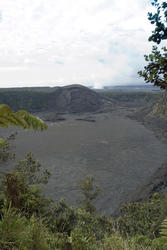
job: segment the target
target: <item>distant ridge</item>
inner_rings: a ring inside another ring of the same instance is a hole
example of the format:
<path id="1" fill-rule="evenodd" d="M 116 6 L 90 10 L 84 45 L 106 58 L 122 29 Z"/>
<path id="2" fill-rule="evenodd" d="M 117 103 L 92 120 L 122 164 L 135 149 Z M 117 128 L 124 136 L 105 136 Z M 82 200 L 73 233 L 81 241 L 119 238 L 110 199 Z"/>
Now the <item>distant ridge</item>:
<path id="1" fill-rule="evenodd" d="M 30 112 L 53 112 L 60 113 L 64 112 L 73 113 L 94 112 L 102 108 L 106 101 L 104 97 L 103 97 L 98 93 L 93 90 L 81 85 L 70 85 L 63 87 L 57 87 L 51 88 L 47 87 L 41 88 L 43 87 L 39 87 L 5 89 L 0 89 L 0 103 L 4 103 L 10 105 L 13 110 L 16 111 L 20 109 L 25 109 Z"/>
<path id="2" fill-rule="evenodd" d="M 110 86 L 104 86 L 103 90 L 105 90 L 117 92 L 145 92 L 149 91 L 147 92 L 161 91 L 158 87 L 151 85 L 147 85 L 149 84 L 145 85 L 144 84 L 142 85 L 126 85 Z"/>

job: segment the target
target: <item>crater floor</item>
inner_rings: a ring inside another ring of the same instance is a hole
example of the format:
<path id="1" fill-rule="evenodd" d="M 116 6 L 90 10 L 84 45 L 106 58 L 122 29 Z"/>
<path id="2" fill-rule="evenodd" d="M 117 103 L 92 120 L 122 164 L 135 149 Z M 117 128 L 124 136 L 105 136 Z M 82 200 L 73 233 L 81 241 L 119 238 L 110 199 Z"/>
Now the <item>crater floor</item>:
<path id="1" fill-rule="evenodd" d="M 47 168 L 51 171 L 52 175 L 48 184 L 42 188 L 47 195 L 56 199 L 65 198 L 69 204 L 73 205 L 80 196 L 77 185 L 81 179 L 87 176 L 94 176 L 97 185 L 102 188 L 102 192 L 96 203 L 97 211 L 104 212 L 108 215 L 115 211 L 127 195 L 130 196 L 132 191 L 138 186 L 145 182 L 161 165 L 167 158 L 167 149 L 166 144 L 164 144 L 155 137 L 154 133 L 146 128 L 137 121 L 129 119 L 126 115 L 126 111 L 117 111 L 109 113 L 103 113 L 91 115 L 66 115 L 66 120 L 55 123 L 50 123 L 48 129 L 43 132 L 26 131 L 20 130 L 15 142 L 18 158 L 23 158 L 23 155 L 28 152 L 33 152 L 36 158 L 40 160 L 43 168 Z"/>

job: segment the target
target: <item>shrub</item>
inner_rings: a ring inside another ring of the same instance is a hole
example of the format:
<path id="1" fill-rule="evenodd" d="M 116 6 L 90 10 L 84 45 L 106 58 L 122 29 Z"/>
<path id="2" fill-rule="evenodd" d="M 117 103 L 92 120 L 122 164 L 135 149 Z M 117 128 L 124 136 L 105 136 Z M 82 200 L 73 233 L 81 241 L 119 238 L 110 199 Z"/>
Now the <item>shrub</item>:
<path id="1" fill-rule="evenodd" d="M 152 238 L 155 238 L 159 233 L 159 226 L 161 219 L 162 214 L 161 213 L 161 202 L 159 198 L 153 198 L 145 202 L 141 202 L 131 203 L 124 205 L 120 208 L 120 216 L 116 221 L 115 225 L 117 230 L 121 233 L 121 235 L 125 237 L 129 236 L 142 235 L 146 235 Z"/>
<path id="2" fill-rule="evenodd" d="M 68 206 L 64 200 L 65 199 L 61 199 L 58 203 L 54 202 L 55 201 L 50 202 L 49 206 L 44 218 L 45 223 L 51 231 L 55 233 L 57 232 L 62 233 L 67 233 L 69 236 L 70 234 L 70 233 L 74 228 L 77 221 L 77 215 L 76 210 L 72 207 Z"/>
<path id="3" fill-rule="evenodd" d="M 40 220 L 38 220 L 33 216 L 29 219 L 28 219 L 24 216 L 23 216 L 14 209 L 9 206 L 9 208 L 3 208 L 3 216 L 1 221 L 0 222 L 0 248 L 5 250 L 6 249 L 11 249 L 38 250 L 36 249 L 44 250 L 48 249 L 47 239 L 48 237 L 48 233 L 46 229 Z"/>

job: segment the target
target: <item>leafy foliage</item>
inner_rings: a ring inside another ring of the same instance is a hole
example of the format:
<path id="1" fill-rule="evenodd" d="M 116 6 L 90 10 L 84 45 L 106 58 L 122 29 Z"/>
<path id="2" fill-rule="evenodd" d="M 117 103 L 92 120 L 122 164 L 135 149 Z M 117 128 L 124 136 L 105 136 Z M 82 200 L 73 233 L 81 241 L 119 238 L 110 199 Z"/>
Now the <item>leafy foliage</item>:
<path id="1" fill-rule="evenodd" d="M 40 119 L 34 116 L 33 116 L 26 111 L 24 110 L 19 110 L 18 112 L 14 113 L 8 105 L 4 104 L 0 104 L 0 127 L 8 128 L 8 126 L 20 127 L 24 129 L 28 129 L 32 128 L 35 130 L 39 130 L 37 129 L 43 130 L 47 128 L 47 124 L 45 123 Z M 0 160 L 5 161 L 15 158 L 15 153 L 10 152 L 10 149 L 9 140 L 14 139 L 17 133 L 18 132 L 15 132 L 8 136 L 8 138 L 4 139 L 5 138 L 0 138 Z"/>
<path id="2" fill-rule="evenodd" d="M 10 145 L 8 141 L 8 137 L 7 139 L 4 139 L 0 138 L 0 160 L 4 162 L 8 161 L 6 160 L 14 159 L 15 157 L 15 153 L 13 153 L 9 150 L 11 149 Z"/>
<path id="3" fill-rule="evenodd" d="M 165 1 L 161 3 L 159 0 L 153 0 L 152 3 L 152 5 L 156 7 L 157 10 L 155 14 L 154 14 L 150 12 L 148 14 L 148 19 L 150 20 L 151 24 L 155 25 L 155 29 L 156 30 L 152 31 L 152 35 L 149 37 L 149 41 L 152 41 L 158 44 L 160 44 L 161 41 L 167 39 L 167 24 L 166 26 L 167 18 L 167 3 Z"/>
<path id="4" fill-rule="evenodd" d="M 148 55 L 145 55 L 145 59 L 148 64 L 145 66 L 143 71 L 139 71 L 139 76 L 143 77 L 146 82 L 150 82 L 157 86 L 158 86 L 163 89 L 167 89 L 167 47 L 163 47 L 160 51 L 157 46 L 153 46 L 152 53 Z M 152 41 L 158 44 L 160 44 L 162 40 L 163 40 L 167 39 L 167 3 L 165 2 L 161 2 L 157 0 L 153 0 L 152 5 L 155 6 L 156 10 L 156 14 L 150 13 L 148 13 L 148 19 L 150 20 L 151 24 L 155 25 L 155 28 L 152 33 L 153 34 L 149 37 L 149 41 Z"/>
<path id="5" fill-rule="evenodd" d="M 135 249 L 145 249 L 149 250 L 156 249 L 163 250 L 167 243 L 167 238 L 163 237 L 155 238 L 158 236 L 159 226 L 163 219 L 166 215 L 167 199 L 162 202 L 158 194 L 154 195 L 153 199 L 140 203 L 133 203 L 122 207 L 119 219 L 114 219 L 108 218 L 103 215 L 98 215 L 94 210 L 87 209 L 87 201 L 85 210 L 82 202 L 82 208 L 73 207 L 69 207 L 63 199 L 58 202 L 47 199 L 41 192 L 41 190 L 37 184 L 42 182 L 41 176 L 40 163 L 36 161 L 32 154 L 28 154 L 26 158 L 16 164 L 15 172 L 5 174 L 5 182 L 3 182 L 3 189 L 0 195 L 0 249 L 20 249 L 31 250 L 41 249 L 45 250 L 66 249 L 71 250 L 100 249 L 104 250 Z M 88 177 L 81 182 L 81 187 L 89 201 L 92 202 L 99 192 L 99 188 L 93 184 L 93 177 Z"/>
<path id="6" fill-rule="evenodd" d="M 167 218 L 165 218 L 162 222 L 160 226 L 160 235 L 165 236 L 167 237 Z"/>
<path id="7" fill-rule="evenodd" d="M 166 89 L 167 87 L 167 51 L 166 47 L 164 47 L 162 48 L 162 52 L 160 52 L 156 46 L 153 46 L 152 53 L 153 54 L 145 55 L 145 59 L 147 63 L 148 61 L 148 65 L 144 67 L 144 71 L 139 71 L 138 74 L 144 78 L 144 79 L 147 83 L 150 82 L 157 86 L 158 86 L 163 89 Z"/>
<path id="8" fill-rule="evenodd" d="M 5 201 L 6 199 L 7 204 L 11 204 L 11 207 L 21 211 L 22 213 L 28 217 L 29 217 L 33 214 L 34 214 L 38 217 L 45 213 L 47 209 L 49 201 L 49 200 L 45 198 L 45 196 L 41 194 L 41 190 L 39 186 L 33 185 L 28 185 L 25 183 L 25 179 L 18 173 L 6 173 L 5 176 L 3 183 L 3 189 L 0 194 L 1 194 L 1 198 Z"/>
<path id="9" fill-rule="evenodd" d="M 104 237 L 113 233 L 113 222 L 110 218 L 109 220 L 105 215 L 92 214 L 88 212 L 84 209 L 79 208 L 77 212 L 78 218 L 75 228 L 81 232 L 86 233 L 89 235 L 93 235 L 94 238 L 98 241 L 104 238 Z"/>
<path id="10" fill-rule="evenodd" d="M 53 232 L 66 233 L 69 235 L 74 228 L 76 224 L 77 219 L 77 215 L 76 211 L 73 207 L 69 207 L 64 200 L 65 199 L 61 199 L 57 204 L 55 201 L 50 201 L 47 213 L 45 215 L 44 221 L 47 226 L 48 224 L 49 229 Z"/>
<path id="11" fill-rule="evenodd" d="M 83 179 L 79 185 L 79 187 L 81 191 L 84 198 L 77 201 L 81 204 L 81 207 L 85 209 L 87 212 L 94 213 L 96 212 L 96 209 L 94 205 L 93 204 L 94 201 L 97 197 L 101 191 L 99 187 L 94 185 L 93 183 L 94 179 L 93 177 L 88 177 L 84 179 Z"/>
<path id="12" fill-rule="evenodd" d="M 1 194 L 4 193 L 7 200 L 11 205 L 11 206 L 20 210 L 27 216 L 31 216 L 32 214 L 36 214 L 36 216 L 39 216 L 46 212 L 48 206 L 49 200 L 45 198 L 45 196 L 41 194 L 41 188 L 36 184 L 47 184 L 50 175 L 49 170 L 41 171 L 41 166 L 39 162 L 35 159 L 30 152 L 25 159 L 18 162 L 15 166 L 15 172 L 8 173 L 4 175 L 4 178 L 2 184 L 2 190 Z"/>
<path id="13" fill-rule="evenodd" d="M 48 239 L 49 237 L 49 233 L 40 220 L 36 219 L 33 215 L 30 219 L 28 219 L 20 213 L 18 213 L 13 209 L 10 207 L 8 208 L 4 208 L 3 211 L 3 216 L 1 221 L 0 222 L 0 248 L 5 250 L 6 249 L 21 249 L 28 250 L 32 249 L 33 250 L 37 249 L 44 250 L 49 249 Z"/>
<path id="14" fill-rule="evenodd" d="M 116 227 L 119 232 L 125 237 L 127 236 L 144 235 L 148 236 L 152 238 L 153 238 L 159 234 L 159 227 L 162 217 L 162 203 L 161 203 L 159 198 L 153 198 L 145 202 L 141 202 L 131 203 L 124 205 L 120 208 L 120 216 L 117 220 L 116 223 Z"/>
<path id="15" fill-rule="evenodd" d="M 4 104 L 0 104 L 0 127 L 5 127 L 6 129 L 9 125 L 11 126 L 15 126 L 27 129 L 34 128 L 32 129 L 36 130 L 38 129 L 43 130 L 47 128 L 47 125 L 40 119 L 34 116 L 33 116 L 26 111 L 24 110 L 20 110 L 15 113 L 14 113 L 8 105 Z"/>
<path id="16" fill-rule="evenodd" d="M 28 153 L 25 159 L 21 160 L 15 165 L 14 170 L 23 176 L 21 177 L 24 178 L 26 184 L 30 185 L 44 183 L 42 184 L 47 184 L 50 176 L 50 173 L 47 168 L 43 171 L 41 171 L 41 165 L 39 161 L 35 159 L 35 158 L 32 153 Z"/>

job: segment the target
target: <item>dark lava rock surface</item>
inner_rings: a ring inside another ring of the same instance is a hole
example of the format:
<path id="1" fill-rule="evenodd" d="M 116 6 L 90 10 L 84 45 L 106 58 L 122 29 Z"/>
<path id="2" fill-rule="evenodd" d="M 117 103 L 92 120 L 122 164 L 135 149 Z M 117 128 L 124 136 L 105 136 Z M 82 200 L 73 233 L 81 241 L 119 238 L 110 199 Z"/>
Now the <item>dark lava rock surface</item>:
<path id="1" fill-rule="evenodd" d="M 55 112 L 66 112 L 75 113 L 92 112 L 96 111 L 102 107 L 105 101 L 105 99 L 100 95 L 94 91 L 88 88 L 81 85 L 68 85 L 70 86 L 62 87 L 58 87 L 52 94 L 49 105 L 51 110 Z"/>
<path id="2" fill-rule="evenodd" d="M 38 131 L 29 131 L 19 130 L 15 143 L 15 149 L 18 159 L 22 159 L 27 152 L 33 152 L 36 158 L 40 160 L 43 169 L 48 168 L 52 174 L 48 185 L 44 186 L 43 190 L 45 194 L 57 200 L 64 197 L 70 205 L 75 205 L 80 196 L 77 186 L 80 180 L 88 176 L 93 176 L 96 182 L 102 189 L 102 193 L 96 201 L 96 207 L 99 212 L 103 212 L 109 215 L 115 212 L 123 202 L 133 201 L 137 201 L 149 198 L 152 193 L 162 191 L 166 188 L 167 182 L 167 166 L 162 164 L 167 161 L 167 149 L 166 144 L 157 138 L 152 130 L 152 121 L 150 126 L 146 126 L 142 119 L 143 111 L 140 117 L 134 117 L 129 115 L 131 112 L 125 107 L 115 107 L 111 101 L 104 99 L 97 93 L 85 87 L 78 85 L 71 85 L 73 86 L 55 88 L 50 94 L 49 107 L 53 107 L 51 113 L 53 121 L 48 123 L 48 129 L 42 132 Z M 11 162 L 8 166 L 0 165 L 0 171 L 11 171 Z M 0 133 L 5 137 L 6 130 L 1 128 Z M 110 111 L 106 112 L 110 105 Z"/>
<path id="3" fill-rule="evenodd" d="M 32 152 L 41 163 L 43 169 L 47 168 L 51 173 L 51 177 L 48 184 L 43 187 L 43 191 L 47 196 L 58 200 L 64 197 L 69 205 L 76 205 L 76 200 L 80 199 L 81 195 L 77 187 L 79 181 L 87 176 L 93 176 L 97 185 L 102 189 L 102 192 L 96 201 L 96 205 L 98 212 L 108 215 L 115 212 L 123 202 L 125 202 L 132 197 L 136 188 L 141 187 L 148 181 L 167 159 L 166 150 L 166 145 L 157 139 L 153 133 L 140 123 L 127 117 L 128 112 L 124 109 L 119 108 L 107 113 L 85 114 L 68 114 L 64 115 L 65 119 L 64 121 L 49 123 L 48 129 L 42 132 L 38 131 L 25 131 L 20 129 L 14 144 L 17 157 L 22 160 L 27 152 Z M 11 167 L 11 163 L 7 166 L 0 167 L 0 171 L 10 171 Z M 5 129 L 1 129 L 1 134 L 5 135 Z"/>
<path id="4" fill-rule="evenodd" d="M 21 109 L 24 109 L 31 113 L 32 113 L 48 121 L 52 121 L 63 120 L 59 115 L 63 113 L 64 114 L 95 112 L 106 108 L 106 104 L 112 106 L 112 101 L 91 89 L 84 86 L 77 84 L 79 85 L 69 85 L 64 87 L 42 88 L 26 88 L 6 89 L 0 91 L 0 103 L 4 103 L 9 105 L 15 112 Z"/>
<path id="5" fill-rule="evenodd" d="M 90 89 L 81 85 L 68 85 L 70 86 L 61 87 L 57 87 L 53 89 L 55 90 L 51 92 L 49 96 L 49 101 L 47 107 L 47 109 L 41 112 L 33 113 L 45 121 L 50 122 L 56 122 L 61 121 L 65 119 L 64 116 L 66 114 L 78 114 L 102 112 L 106 112 L 113 109 L 114 102 L 110 99 L 109 99 Z"/>
<path id="6" fill-rule="evenodd" d="M 128 202 L 138 202 L 146 200 L 152 197 L 153 194 L 156 193 L 166 192 L 167 190 L 167 162 L 165 162 L 152 174 L 150 178 L 146 179 L 148 180 L 140 186 L 137 187 L 135 191 L 131 193 L 131 196 L 129 196 L 125 197 L 126 204 Z"/>

